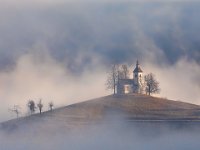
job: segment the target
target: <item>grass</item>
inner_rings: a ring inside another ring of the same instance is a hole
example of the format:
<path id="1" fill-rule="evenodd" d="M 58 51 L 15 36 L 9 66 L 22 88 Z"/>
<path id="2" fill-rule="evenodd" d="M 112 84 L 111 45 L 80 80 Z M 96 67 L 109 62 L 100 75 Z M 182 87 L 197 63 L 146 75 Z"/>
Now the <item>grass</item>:
<path id="1" fill-rule="evenodd" d="M 11 129 L 19 127 L 26 128 L 31 125 L 32 128 L 40 126 L 39 128 L 42 128 L 44 131 L 44 128 L 59 128 L 68 129 L 75 125 L 76 127 L 95 122 L 100 122 L 107 119 L 108 120 L 122 118 L 126 120 L 187 120 L 196 120 L 196 121 L 200 120 L 200 106 L 188 103 L 177 101 L 170 100 L 143 95 L 111 95 L 79 103 L 56 109 L 52 111 L 45 112 L 41 114 L 37 114 L 30 116 L 22 118 L 16 119 L 1 123 L 1 127 L 4 128 Z M 43 124 L 45 121 L 45 127 Z"/>

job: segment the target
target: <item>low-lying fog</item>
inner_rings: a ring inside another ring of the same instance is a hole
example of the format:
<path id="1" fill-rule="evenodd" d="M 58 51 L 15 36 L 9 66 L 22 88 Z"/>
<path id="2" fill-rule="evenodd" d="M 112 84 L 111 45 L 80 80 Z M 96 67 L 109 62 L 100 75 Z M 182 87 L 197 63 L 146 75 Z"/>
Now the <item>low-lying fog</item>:
<path id="1" fill-rule="evenodd" d="M 135 149 L 140 150 L 156 150 L 160 149 L 165 150 L 190 150 L 199 150 L 200 145 L 199 141 L 200 137 L 200 130 L 196 127 L 200 124 L 195 122 L 192 126 L 189 122 L 187 123 L 172 123 L 170 124 L 166 122 L 155 122 L 151 123 L 149 122 L 128 122 L 117 121 L 113 122 L 107 122 L 102 124 L 85 126 L 81 128 L 76 128 L 74 125 L 73 129 L 68 129 L 68 132 L 66 129 L 58 128 L 56 132 L 52 134 L 52 131 L 45 130 L 45 132 L 41 131 L 36 132 L 32 129 L 23 129 L 19 131 L 5 132 L 0 133 L 0 149 L 3 150 L 44 150 L 67 150 L 65 149 L 74 150 L 127 150 L 131 150 Z M 45 124 L 40 125 L 44 127 L 45 127 Z"/>

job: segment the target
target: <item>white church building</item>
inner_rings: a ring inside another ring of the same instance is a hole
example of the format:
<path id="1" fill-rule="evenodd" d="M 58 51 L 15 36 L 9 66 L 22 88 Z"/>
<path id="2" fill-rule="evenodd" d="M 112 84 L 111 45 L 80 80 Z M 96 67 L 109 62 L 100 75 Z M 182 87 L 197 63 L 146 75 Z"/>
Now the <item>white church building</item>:
<path id="1" fill-rule="evenodd" d="M 141 69 L 138 61 L 137 60 L 136 66 L 133 72 L 133 78 L 131 79 L 118 79 L 117 90 L 117 94 L 128 94 L 132 93 L 143 94 L 144 92 L 144 80 L 143 73 L 142 69 Z"/>

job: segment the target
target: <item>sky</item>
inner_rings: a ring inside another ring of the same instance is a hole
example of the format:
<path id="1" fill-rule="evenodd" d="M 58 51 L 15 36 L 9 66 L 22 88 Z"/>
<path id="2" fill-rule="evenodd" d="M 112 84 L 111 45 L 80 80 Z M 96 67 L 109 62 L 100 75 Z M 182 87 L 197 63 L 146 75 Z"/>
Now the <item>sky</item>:
<path id="1" fill-rule="evenodd" d="M 111 94 L 111 91 L 105 91 L 106 74 L 110 67 L 114 63 L 124 63 L 129 65 L 132 71 L 138 58 L 144 73 L 153 72 L 160 83 L 161 93 L 157 96 L 198 104 L 200 104 L 200 21 L 198 14 L 200 13 L 200 1 L 185 1 L 181 0 L 168 2 L 164 0 L 150 1 L 140 1 L 135 0 L 123 1 L 78 0 L 74 1 L 68 0 L 29 0 L 28 2 L 24 0 L 13 1 L 9 0 L 0 0 L 0 101 L 3 105 L 0 106 L 0 120 L 5 120 L 15 116 L 8 110 L 15 105 L 21 105 L 23 115 L 27 114 L 26 105 L 31 98 L 37 102 L 41 97 L 45 105 L 45 110 L 47 110 L 47 106 L 50 101 L 54 101 L 56 107 L 62 106 L 100 96 Z"/>

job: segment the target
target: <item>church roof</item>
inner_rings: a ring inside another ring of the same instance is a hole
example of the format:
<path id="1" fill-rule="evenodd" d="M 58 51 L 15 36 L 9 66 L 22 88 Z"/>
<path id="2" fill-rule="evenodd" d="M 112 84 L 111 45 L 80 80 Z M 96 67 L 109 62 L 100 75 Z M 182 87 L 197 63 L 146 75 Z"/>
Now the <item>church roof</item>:
<path id="1" fill-rule="evenodd" d="M 119 84 L 133 84 L 134 80 L 132 79 L 119 79 Z"/>
<path id="2" fill-rule="evenodd" d="M 142 69 L 138 66 L 134 69 L 134 73 L 137 72 L 143 72 Z"/>
<path id="3" fill-rule="evenodd" d="M 143 72 L 139 65 L 139 62 L 137 60 L 136 67 L 134 70 L 134 73 L 139 72 Z"/>

